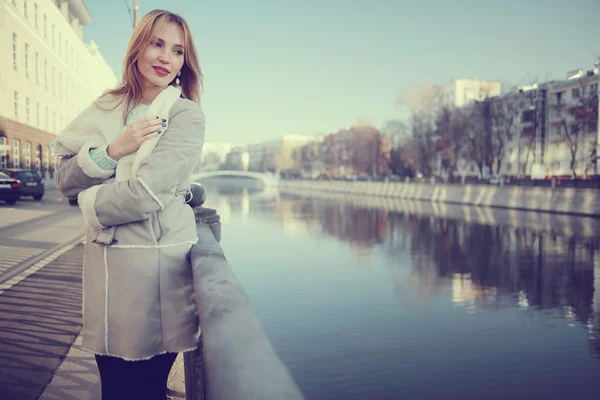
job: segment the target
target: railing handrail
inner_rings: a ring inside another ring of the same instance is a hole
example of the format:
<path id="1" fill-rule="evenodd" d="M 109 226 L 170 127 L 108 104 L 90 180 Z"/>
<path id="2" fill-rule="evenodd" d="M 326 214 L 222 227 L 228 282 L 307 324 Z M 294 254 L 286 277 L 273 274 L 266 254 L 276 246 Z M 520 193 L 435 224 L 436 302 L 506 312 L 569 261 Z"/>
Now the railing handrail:
<path id="1" fill-rule="evenodd" d="M 286 368 L 275 352 L 257 316 L 249 303 L 248 298 L 232 270 L 218 242 L 220 238 L 220 226 L 219 217 L 214 210 L 201 207 L 195 209 L 197 226 L 198 242 L 191 248 L 190 259 L 193 272 L 195 300 L 201 326 L 202 333 L 195 363 L 190 357 L 186 357 L 186 387 L 192 392 L 199 388 L 193 400 L 203 399 L 214 400 L 262 400 L 305 399 Z M 199 385 L 194 385 L 199 378 L 203 383 Z M 187 382 L 188 378 L 195 382 Z"/>

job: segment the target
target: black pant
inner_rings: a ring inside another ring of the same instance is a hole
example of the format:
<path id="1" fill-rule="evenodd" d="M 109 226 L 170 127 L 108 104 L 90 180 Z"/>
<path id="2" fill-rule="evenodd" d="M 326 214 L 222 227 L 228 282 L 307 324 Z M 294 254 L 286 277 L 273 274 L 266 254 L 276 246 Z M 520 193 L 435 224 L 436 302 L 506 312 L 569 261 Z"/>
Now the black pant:
<path id="1" fill-rule="evenodd" d="M 137 361 L 127 361 L 117 357 L 101 355 L 95 355 L 100 375 L 102 390 L 102 400 L 140 399 L 149 400 L 166 400 L 166 386 L 169 373 L 178 353 L 166 353 L 147 360 Z"/>

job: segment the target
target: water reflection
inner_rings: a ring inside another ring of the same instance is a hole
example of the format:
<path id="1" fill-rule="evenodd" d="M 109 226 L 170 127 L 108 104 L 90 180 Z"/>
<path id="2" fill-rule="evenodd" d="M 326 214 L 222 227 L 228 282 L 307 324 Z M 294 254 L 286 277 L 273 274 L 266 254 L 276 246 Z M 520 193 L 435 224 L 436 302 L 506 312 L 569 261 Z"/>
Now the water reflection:
<path id="1" fill-rule="evenodd" d="M 544 231 L 497 225 L 481 225 L 460 220 L 444 219 L 354 207 L 335 202 L 310 200 L 264 193 L 246 188 L 230 188 L 220 192 L 218 208 L 221 213 L 226 209 L 235 214 L 259 213 L 278 218 L 289 236 L 303 231 L 336 238 L 357 250 L 358 261 L 367 260 L 371 252 L 383 252 L 389 261 L 390 273 L 394 276 L 397 295 L 415 301 L 425 302 L 445 296 L 457 307 L 474 314 L 484 310 L 521 310 L 525 312 L 551 312 L 559 316 L 565 323 L 588 332 L 590 352 L 600 359 L 600 237 L 561 236 L 552 231 Z M 410 264 L 395 262 L 408 257 Z"/>

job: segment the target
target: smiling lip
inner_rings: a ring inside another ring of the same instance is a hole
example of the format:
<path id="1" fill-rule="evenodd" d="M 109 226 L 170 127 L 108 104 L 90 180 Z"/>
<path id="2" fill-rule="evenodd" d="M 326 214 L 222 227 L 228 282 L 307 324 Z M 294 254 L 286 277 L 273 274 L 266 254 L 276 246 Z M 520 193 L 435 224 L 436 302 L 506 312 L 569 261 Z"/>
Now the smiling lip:
<path id="1" fill-rule="evenodd" d="M 157 66 L 153 66 L 154 70 L 156 71 L 159 76 L 165 76 L 169 74 L 171 72 L 167 69 L 162 67 Z"/>

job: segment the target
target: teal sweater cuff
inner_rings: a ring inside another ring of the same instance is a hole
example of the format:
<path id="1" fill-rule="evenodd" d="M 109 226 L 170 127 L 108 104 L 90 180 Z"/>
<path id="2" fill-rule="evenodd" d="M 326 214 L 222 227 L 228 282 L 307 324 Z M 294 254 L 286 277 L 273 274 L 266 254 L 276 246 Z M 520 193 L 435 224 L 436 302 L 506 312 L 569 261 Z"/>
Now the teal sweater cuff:
<path id="1" fill-rule="evenodd" d="M 107 149 L 108 145 L 104 145 L 104 146 L 96 148 L 92 148 L 89 153 L 91 158 L 100 169 L 108 170 L 115 169 L 117 165 L 117 161 L 116 161 L 109 157 L 107 153 Z"/>

